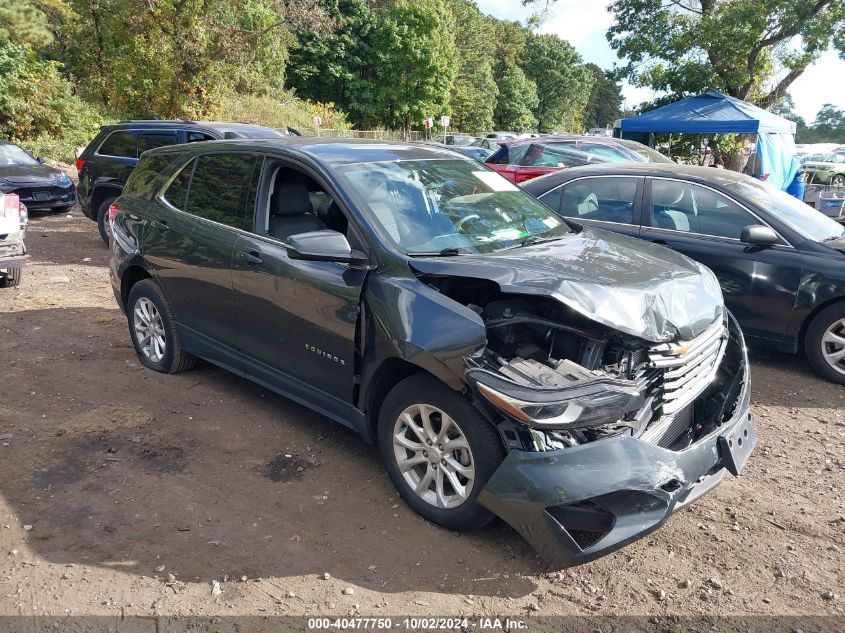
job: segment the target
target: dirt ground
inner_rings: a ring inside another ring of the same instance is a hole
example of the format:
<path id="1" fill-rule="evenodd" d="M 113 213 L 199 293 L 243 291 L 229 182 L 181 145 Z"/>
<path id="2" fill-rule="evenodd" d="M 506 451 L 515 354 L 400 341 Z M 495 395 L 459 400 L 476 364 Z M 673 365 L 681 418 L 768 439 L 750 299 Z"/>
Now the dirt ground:
<path id="1" fill-rule="evenodd" d="M 760 352 L 753 355 L 753 408 L 761 443 L 740 478 L 730 478 L 697 504 L 674 515 L 660 531 L 594 563 L 562 571 L 547 571 L 519 535 L 500 522 L 473 534 L 458 535 L 425 522 L 400 501 L 374 449 L 353 433 L 300 406 L 207 364 L 177 376 L 155 374 L 138 364 L 108 281 L 107 252 L 94 225 L 76 210 L 71 214 L 33 216 L 27 242 L 32 258 L 21 287 L 0 292 L 0 615 L 273 615 L 511 614 L 526 617 L 551 614 L 845 614 L 845 589 L 845 388 L 814 378 L 800 358 Z"/>

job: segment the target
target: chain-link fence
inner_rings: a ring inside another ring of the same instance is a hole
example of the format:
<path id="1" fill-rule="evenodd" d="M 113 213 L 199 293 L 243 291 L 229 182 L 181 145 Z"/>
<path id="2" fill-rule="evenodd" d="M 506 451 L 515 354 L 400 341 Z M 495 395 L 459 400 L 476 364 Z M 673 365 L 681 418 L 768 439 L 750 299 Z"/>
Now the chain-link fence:
<path id="1" fill-rule="evenodd" d="M 417 141 L 424 140 L 424 132 L 412 131 L 405 132 L 398 130 L 365 130 L 333 129 L 310 127 L 300 127 L 296 130 L 304 136 L 315 136 L 337 138 L 347 138 L 368 139 L 392 141 Z"/>

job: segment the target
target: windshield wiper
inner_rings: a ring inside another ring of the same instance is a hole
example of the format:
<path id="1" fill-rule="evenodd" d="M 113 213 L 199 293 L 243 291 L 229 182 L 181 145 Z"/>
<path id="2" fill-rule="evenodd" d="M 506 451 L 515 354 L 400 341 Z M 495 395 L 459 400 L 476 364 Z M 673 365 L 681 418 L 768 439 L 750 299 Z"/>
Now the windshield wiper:
<path id="1" fill-rule="evenodd" d="M 822 242 L 828 242 L 835 241 L 842 238 L 845 234 L 845 233 L 839 233 L 841 234 L 831 236 L 823 239 Z"/>
<path id="2" fill-rule="evenodd" d="M 506 250 L 523 247 L 536 244 L 560 240 L 564 236 L 548 236 L 544 237 L 539 235 L 532 235 L 525 238 L 517 244 L 511 246 L 504 250 Z"/>
<path id="3" fill-rule="evenodd" d="M 445 248 L 439 251 L 425 252 L 408 252 L 407 255 L 413 257 L 446 257 L 464 255 L 471 254 L 456 248 Z"/>

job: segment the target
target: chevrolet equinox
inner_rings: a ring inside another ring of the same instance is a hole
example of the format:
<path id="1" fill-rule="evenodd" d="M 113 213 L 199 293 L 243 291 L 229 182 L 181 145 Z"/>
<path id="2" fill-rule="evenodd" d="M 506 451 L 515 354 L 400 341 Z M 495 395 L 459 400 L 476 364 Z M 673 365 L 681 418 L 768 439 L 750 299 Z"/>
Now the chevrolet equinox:
<path id="1" fill-rule="evenodd" d="M 718 282 L 709 269 L 669 249 L 567 221 L 498 174 L 445 148 L 407 144 L 319 139 L 270 139 L 204 142 L 145 151 L 119 199 L 107 211 L 112 230 L 111 280 L 140 362 L 154 371 L 174 373 L 189 369 L 200 357 L 308 406 L 377 443 L 391 479 L 407 503 L 426 519 L 454 530 L 474 529 L 497 515 L 512 525 L 550 562 L 567 566 L 594 558 L 657 529 L 670 515 L 712 489 L 728 473 L 738 475 L 757 441 L 749 413 L 750 383 L 743 334 L 724 306 Z"/>

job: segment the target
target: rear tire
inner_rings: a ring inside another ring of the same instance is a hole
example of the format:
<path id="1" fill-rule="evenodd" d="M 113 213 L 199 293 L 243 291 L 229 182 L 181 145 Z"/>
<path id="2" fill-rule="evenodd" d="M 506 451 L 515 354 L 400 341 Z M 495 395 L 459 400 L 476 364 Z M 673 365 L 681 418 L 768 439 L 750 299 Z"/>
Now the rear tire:
<path id="1" fill-rule="evenodd" d="M 496 429 L 465 398 L 428 374 L 416 374 L 397 384 L 386 397 L 380 411 L 378 429 L 378 441 L 381 455 L 391 480 L 407 504 L 427 520 L 452 530 L 463 531 L 479 528 L 493 519 L 494 515 L 475 501 L 478 495 L 504 458 L 504 449 Z"/>
<path id="2" fill-rule="evenodd" d="M 183 350 L 172 311 L 160 287 L 152 279 L 145 279 L 136 283 L 130 291 L 127 303 L 127 317 L 131 340 L 141 363 L 147 367 L 161 373 L 179 373 L 192 368 L 196 363 L 196 358 Z"/>
<path id="3" fill-rule="evenodd" d="M 107 246 L 110 246 L 110 237 L 111 229 L 108 220 L 108 207 L 117 199 L 117 195 L 106 199 L 102 202 L 98 209 L 97 216 L 97 221 L 98 227 L 101 237 Z"/>
<path id="4" fill-rule="evenodd" d="M 812 369 L 820 376 L 838 384 L 845 384 L 845 302 L 839 302 L 823 309 L 816 315 L 810 323 L 805 334 L 804 347 L 806 357 Z"/>
<path id="5" fill-rule="evenodd" d="M 19 268 L 8 269 L 4 276 L 0 280 L 0 287 L 8 288 L 11 287 L 16 287 L 20 285 L 23 274 L 23 267 L 17 267 Z"/>

